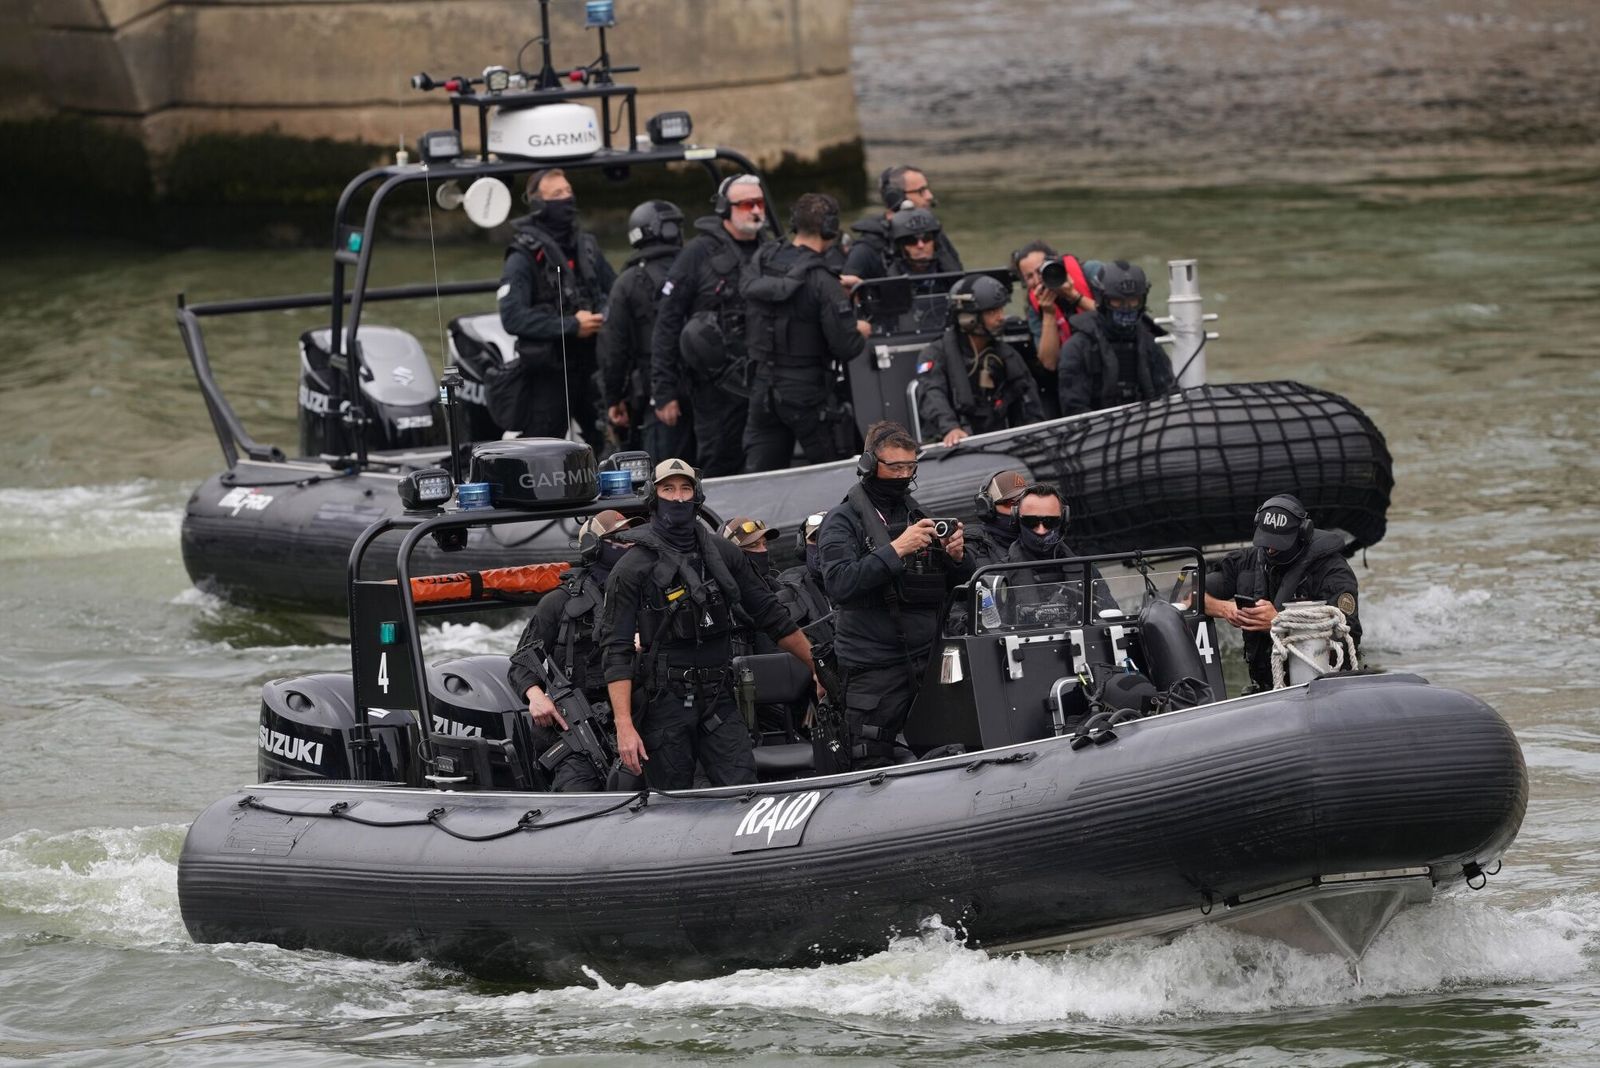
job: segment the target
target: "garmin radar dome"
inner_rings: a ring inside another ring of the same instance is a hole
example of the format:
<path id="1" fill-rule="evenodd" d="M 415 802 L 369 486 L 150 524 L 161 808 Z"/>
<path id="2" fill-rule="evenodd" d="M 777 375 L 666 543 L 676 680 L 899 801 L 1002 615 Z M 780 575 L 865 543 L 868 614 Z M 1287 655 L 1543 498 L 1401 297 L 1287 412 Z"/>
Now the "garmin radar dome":
<path id="1" fill-rule="evenodd" d="M 595 500 L 599 491 L 597 464 L 592 450 L 587 445 L 554 438 L 515 439 L 479 444 L 472 449 L 468 482 L 489 484 L 493 506 L 502 508 L 535 507 L 560 503 L 581 503 Z"/>
<path id="2" fill-rule="evenodd" d="M 557 160 L 579 158 L 594 154 L 602 145 L 600 127 L 594 111 L 586 105 L 568 102 L 518 108 L 498 108 L 489 119 L 488 142 L 489 150 L 503 157 L 542 160 Z"/>

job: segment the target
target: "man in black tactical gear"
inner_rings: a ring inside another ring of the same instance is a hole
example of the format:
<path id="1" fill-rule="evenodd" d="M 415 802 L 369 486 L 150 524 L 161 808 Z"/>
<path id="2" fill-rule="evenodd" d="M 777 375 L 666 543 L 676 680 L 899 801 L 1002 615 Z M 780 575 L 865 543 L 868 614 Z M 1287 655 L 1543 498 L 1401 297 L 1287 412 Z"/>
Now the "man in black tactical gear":
<path id="1" fill-rule="evenodd" d="M 971 435 L 1040 421 L 1044 418 L 1036 385 L 1022 357 L 999 337 L 1010 293 L 1008 287 L 989 275 L 971 275 L 961 278 L 949 292 L 949 323 L 940 339 L 930 344 L 919 356 L 918 368 L 921 387 L 918 408 L 923 435 L 949 447 Z"/>
<path id="2" fill-rule="evenodd" d="M 767 217 L 766 199 L 759 179 L 746 173 L 725 178 L 713 199 L 714 214 L 694 221 L 699 232 L 674 259 L 662 288 L 662 300 L 652 337 L 651 395 L 658 419 L 670 428 L 691 414 L 699 467 L 708 478 L 744 471 L 743 438 L 747 408 L 747 397 L 727 388 L 731 381 L 745 355 L 745 307 L 739 292 L 742 271 L 759 246 Z"/>
<path id="3" fill-rule="evenodd" d="M 1027 472 L 1016 469 L 1005 469 L 998 472 L 987 481 L 975 497 L 975 511 L 980 527 L 967 535 L 966 541 L 967 553 L 972 556 L 975 568 L 1002 561 L 1019 535 L 1015 507 L 1030 482 Z"/>
<path id="4" fill-rule="evenodd" d="M 674 204 L 660 199 L 639 204 L 629 216 L 627 235 L 635 253 L 629 257 L 610 294 L 608 313 L 598 335 L 598 353 L 607 418 L 623 448 L 642 448 L 653 457 L 690 455 L 694 449 L 690 421 L 682 418 L 672 427 L 660 422 L 650 401 L 652 333 L 670 264 L 682 246 L 683 214 Z"/>
<path id="5" fill-rule="evenodd" d="M 1078 584 L 1082 574 L 1076 569 L 1069 575 L 1047 564 L 1078 555 L 1063 539 L 1071 515 L 1058 490 L 1048 483 L 1035 483 L 1025 487 L 1016 504 L 1017 537 L 1002 558 L 1005 563 L 1030 562 L 1041 566 L 1005 572 L 1002 579 L 1002 598 L 1011 605 L 1036 603 L 1055 598 L 1059 587 L 1052 586 L 1066 581 Z M 1089 593 L 1096 611 L 1119 609 L 1118 602 L 1103 580 L 1098 567 L 1091 565 L 1088 573 L 1092 587 Z"/>
<path id="6" fill-rule="evenodd" d="M 748 472 L 787 468 L 797 440 L 807 463 L 824 463 L 850 455 L 856 436 L 853 416 L 834 388 L 843 365 L 861 354 L 871 325 L 856 319 L 853 304 L 822 255 L 839 235 L 839 205 L 831 196 L 809 193 L 798 198 L 792 213 L 793 242 L 763 246 L 752 258 L 741 289 L 747 305 L 747 343 L 756 367 L 743 443 Z"/>
<path id="7" fill-rule="evenodd" d="M 806 631 L 814 647 L 832 646 L 834 634 L 831 618 L 833 608 L 824 589 L 817 536 L 826 513 L 815 513 L 808 517 L 796 533 L 796 551 L 803 556 L 803 562 L 778 573 L 778 597 L 790 613 L 792 619 Z"/>
<path id="8" fill-rule="evenodd" d="M 894 761 L 894 744 L 921 684 L 942 621 L 949 590 L 972 576 L 960 523 L 942 541 L 935 537 L 935 524 L 908 493 L 917 469 L 916 442 L 900 424 L 885 422 L 870 427 L 857 470 L 861 480 L 823 520 L 818 539 L 825 590 L 835 606 L 835 651 L 842 670 L 851 759 L 856 767 L 882 767 Z"/>
<path id="9" fill-rule="evenodd" d="M 557 732 L 570 726 L 548 696 L 538 648 L 551 657 L 569 682 L 595 707 L 609 702 L 600 663 L 599 622 L 604 586 L 613 568 L 631 546 L 613 537 L 637 522 L 614 510 L 605 510 L 589 518 L 580 529 L 578 540 L 582 563 L 563 574 L 561 585 L 541 598 L 511 658 L 507 676 L 514 690 L 527 700 L 540 754 L 557 742 Z M 580 753 L 572 752 L 552 770 L 552 788 L 559 792 L 596 791 L 604 788 L 603 774 Z"/>
<path id="10" fill-rule="evenodd" d="M 916 208 L 931 212 L 938 204 L 924 173 L 913 166 L 901 164 L 889 167 L 880 173 L 879 190 L 884 206 L 883 214 L 870 216 L 852 225 L 853 238 L 844 269 L 845 274 L 860 277 L 879 277 L 882 273 L 881 265 L 893 252 L 889 222 L 895 213 L 907 208 Z M 941 230 L 935 232 L 935 243 L 939 261 L 948 265 L 945 269 L 956 271 L 964 270 L 959 255 L 947 236 Z M 869 275 L 860 273 L 863 266 L 877 273 Z"/>
<path id="11" fill-rule="evenodd" d="M 1358 613 L 1358 584 L 1353 570 L 1341 554 L 1343 540 L 1334 533 L 1317 531 L 1304 506 L 1292 495 L 1280 495 L 1267 499 L 1257 512 L 1254 545 L 1230 552 L 1206 575 L 1204 608 L 1207 615 L 1225 620 L 1243 631 L 1244 653 L 1254 690 L 1272 688 L 1270 630 L 1279 610 L 1289 601 L 1320 601 L 1336 606 L 1347 620 L 1353 641 L 1359 646 L 1361 629 Z M 1240 607 L 1231 599 L 1238 595 L 1256 599 L 1253 607 Z"/>
<path id="12" fill-rule="evenodd" d="M 1154 328 L 1144 311 L 1150 286 L 1143 270 L 1122 260 L 1105 264 L 1094 286 L 1096 309 L 1075 314 L 1068 320 L 1072 333 L 1062 348 L 1058 368 L 1058 395 L 1063 416 L 1134 402 L 1154 400 L 1173 391 L 1175 381 L 1170 361 L 1155 340 Z"/>
<path id="13" fill-rule="evenodd" d="M 531 213 L 514 223 L 514 236 L 507 250 L 497 300 L 503 327 L 516 337 L 515 358 L 493 373 L 487 386 L 491 415 L 502 428 L 529 436 L 566 437 L 571 420 L 576 420 L 587 442 L 599 452 L 605 443 L 596 425 L 599 404 L 593 387 L 596 366 L 595 337 L 599 333 L 616 275 L 593 236 L 580 228 L 572 189 L 561 169 L 535 171 L 528 179 L 526 198 Z"/>
<path id="14" fill-rule="evenodd" d="M 681 458 L 658 463 L 650 493 L 651 523 L 623 536 L 635 546 L 614 569 L 606 587 L 601 635 L 604 672 L 616 726 L 618 754 L 624 768 L 637 775 L 649 761 L 648 782 L 659 789 L 679 789 L 691 786 L 697 760 L 712 785 L 749 784 L 757 781 L 750 734 L 736 707 L 729 668 L 735 604 L 782 649 L 812 667 L 810 646 L 765 583 L 754 574 L 739 548 L 712 533 L 697 517 L 703 498 L 697 473 Z"/>
<path id="15" fill-rule="evenodd" d="M 909 279 L 913 303 L 910 310 L 890 316 L 867 303 L 867 294 L 881 292 L 889 287 L 868 286 L 857 290 L 873 326 L 889 333 L 926 332 L 938 331 L 945 325 L 946 307 L 942 297 L 957 280 L 949 275 L 960 270 L 959 264 L 949 259 L 939 250 L 940 224 L 933 212 L 920 208 L 907 208 L 892 214 L 888 224 L 889 241 L 885 255 L 847 262 L 845 273 L 862 281 L 903 277 Z"/>

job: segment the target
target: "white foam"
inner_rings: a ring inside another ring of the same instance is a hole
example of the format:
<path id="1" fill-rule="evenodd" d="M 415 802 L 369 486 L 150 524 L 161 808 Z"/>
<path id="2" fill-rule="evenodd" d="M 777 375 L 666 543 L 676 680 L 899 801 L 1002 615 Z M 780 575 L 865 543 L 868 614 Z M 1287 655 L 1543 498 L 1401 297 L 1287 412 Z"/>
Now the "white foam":
<path id="1" fill-rule="evenodd" d="M 129 548 L 172 548 L 178 542 L 186 492 L 182 488 L 145 479 L 123 484 L 36 489 L 0 489 L 0 559 L 34 559 L 44 557 L 71 557 Z"/>
<path id="2" fill-rule="evenodd" d="M 1445 647 L 1479 647 L 1494 640 L 1503 623 L 1500 612 L 1487 609 L 1493 597 L 1489 591 L 1480 587 L 1459 591 L 1443 585 L 1431 585 L 1413 592 L 1398 592 L 1366 598 L 1361 606 L 1364 646 L 1400 653 Z"/>
<path id="3" fill-rule="evenodd" d="M 0 900 L 8 910 L 42 917 L 44 930 L 65 936 L 124 945 L 150 945 L 186 939 L 177 904 L 176 861 L 186 830 L 182 824 L 126 828 L 92 828 L 57 834 L 29 830 L 0 841 Z"/>

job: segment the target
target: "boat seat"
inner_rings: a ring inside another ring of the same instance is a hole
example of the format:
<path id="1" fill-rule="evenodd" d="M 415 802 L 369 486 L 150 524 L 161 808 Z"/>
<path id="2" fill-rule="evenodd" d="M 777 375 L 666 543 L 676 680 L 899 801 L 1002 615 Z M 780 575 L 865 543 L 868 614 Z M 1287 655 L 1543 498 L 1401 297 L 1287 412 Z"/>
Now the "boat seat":
<path id="1" fill-rule="evenodd" d="M 1193 636 L 1177 608 L 1165 600 L 1154 600 L 1142 609 L 1138 618 L 1140 644 L 1151 681 L 1157 689 L 1185 707 L 1209 702 L 1214 699 L 1205 683 L 1207 673 Z M 1179 686 L 1186 680 L 1192 680 L 1186 685 Z"/>
<path id="2" fill-rule="evenodd" d="M 814 771 L 813 745 L 809 742 L 781 742 L 756 746 L 753 751 L 758 777 L 762 782 L 802 777 Z"/>
<path id="3" fill-rule="evenodd" d="M 465 375 L 480 382 L 485 381 L 490 364 L 502 364 L 516 360 L 515 339 L 503 326 L 499 313 L 495 312 L 458 316 L 448 323 L 449 344 L 456 364 L 461 367 Z"/>

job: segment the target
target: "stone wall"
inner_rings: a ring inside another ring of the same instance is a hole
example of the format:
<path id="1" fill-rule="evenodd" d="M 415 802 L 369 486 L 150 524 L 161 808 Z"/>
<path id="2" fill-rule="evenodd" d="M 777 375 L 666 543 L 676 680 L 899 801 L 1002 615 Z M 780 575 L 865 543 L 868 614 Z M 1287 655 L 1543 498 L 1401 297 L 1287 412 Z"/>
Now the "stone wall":
<path id="1" fill-rule="evenodd" d="M 93 117 L 132 132 L 158 157 L 200 134 L 261 132 L 389 145 L 450 123 L 444 93 L 423 94 L 408 88 L 411 74 L 477 74 L 490 63 L 516 68 L 517 49 L 540 32 L 535 0 L 395 0 L 0 0 L 0 117 L 21 118 L 47 113 Z M 618 78 L 640 86 L 639 118 L 673 107 L 694 115 L 697 142 L 728 144 L 770 167 L 788 154 L 803 162 L 860 138 L 850 64 L 850 0 L 617 0 L 618 26 L 607 34 L 614 64 L 638 64 L 643 71 Z M 550 15 L 557 68 L 587 63 L 598 54 L 598 35 L 584 29 L 582 0 L 555 0 Z M 523 69 L 539 68 L 537 42 L 523 54 Z"/>

